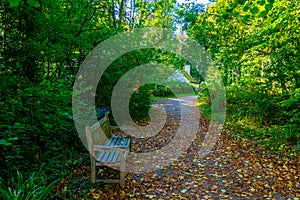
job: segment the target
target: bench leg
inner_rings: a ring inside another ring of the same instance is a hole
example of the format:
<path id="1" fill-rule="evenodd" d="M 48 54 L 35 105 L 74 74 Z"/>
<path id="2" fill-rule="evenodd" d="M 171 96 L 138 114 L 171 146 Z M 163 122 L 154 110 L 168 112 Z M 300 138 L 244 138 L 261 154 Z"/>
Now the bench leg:
<path id="1" fill-rule="evenodd" d="M 120 186 L 123 187 L 125 186 L 125 172 L 122 172 L 121 170 L 120 175 Z"/>
<path id="2" fill-rule="evenodd" d="M 92 155 L 91 158 L 91 182 L 94 183 L 96 182 L 96 162 L 94 157 Z"/>
<path id="3" fill-rule="evenodd" d="M 125 152 L 124 151 L 120 151 L 120 186 L 123 187 L 125 186 L 125 159 L 126 161 L 124 154 L 125 156 Z"/>

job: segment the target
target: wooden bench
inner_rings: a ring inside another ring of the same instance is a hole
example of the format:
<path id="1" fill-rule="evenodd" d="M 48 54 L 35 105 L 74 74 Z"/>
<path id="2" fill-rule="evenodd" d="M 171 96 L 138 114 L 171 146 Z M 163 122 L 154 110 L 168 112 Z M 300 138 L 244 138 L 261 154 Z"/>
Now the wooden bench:
<path id="1" fill-rule="evenodd" d="M 103 118 L 93 125 L 91 126 L 86 126 L 85 129 L 88 147 L 88 150 L 90 154 L 91 164 L 91 182 L 94 183 L 101 181 L 107 183 L 119 183 L 123 187 L 125 183 L 125 168 L 126 154 L 130 151 L 131 139 L 129 136 L 111 136 L 111 129 L 108 116 L 107 114 Z M 96 179 L 96 168 L 101 166 L 106 166 L 117 167 L 120 171 L 120 179 Z"/>

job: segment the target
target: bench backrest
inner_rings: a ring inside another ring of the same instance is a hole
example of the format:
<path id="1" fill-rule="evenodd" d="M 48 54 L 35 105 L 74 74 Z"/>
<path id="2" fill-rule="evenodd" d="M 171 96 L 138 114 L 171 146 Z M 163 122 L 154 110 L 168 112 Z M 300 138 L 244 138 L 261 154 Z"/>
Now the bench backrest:
<path id="1" fill-rule="evenodd" d="M 111 138 L 111 132 L 109 119 L 107 113 L 103 118 L 93 125 L 91 126 L 86 126 L 85 129 L 87 139 L 88 149 L 90 153 L 93 153 L 93 145 L 104 145 L 109 138 Z"/>

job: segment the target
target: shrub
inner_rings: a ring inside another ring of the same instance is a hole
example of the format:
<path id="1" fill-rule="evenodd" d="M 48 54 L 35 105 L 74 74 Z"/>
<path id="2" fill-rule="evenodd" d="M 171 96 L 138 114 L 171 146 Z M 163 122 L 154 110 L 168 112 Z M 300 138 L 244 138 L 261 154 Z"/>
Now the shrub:
<path id="1" fill-rule="evenodd" d="M 174 96 L 174 94 L 170 89 L 169 87 L 161 85 L 157 85 L 158 84 L 154 85 L 150 85 L 149 87 L 151 91 L 151 93 L 153 96 L 162 97 L 167 97 Z"/>
<path id="2" fill-rule="evenodd" d="M 0 165 L 2 166 L 0 172 L 1 177 L 8 178 L 11 170 L 22 169 L 22 172 L 31 171 L 35 167 L 48 160 L 54 157 L 57 159 L 63 159 L 65 149 L 72 148 L 82 144 L 77 139 L 78 137 L 74 127 L 73 117 L 72 119 L 71 93 L 70 88 L 64 80 L 55 83 L 43 82 L 38 85 L 34 85 L 22 80 L 16 80 L 11 78 L 6 81 L 2 82 L 0 102 L 2 102 L 0 116 Z"/>

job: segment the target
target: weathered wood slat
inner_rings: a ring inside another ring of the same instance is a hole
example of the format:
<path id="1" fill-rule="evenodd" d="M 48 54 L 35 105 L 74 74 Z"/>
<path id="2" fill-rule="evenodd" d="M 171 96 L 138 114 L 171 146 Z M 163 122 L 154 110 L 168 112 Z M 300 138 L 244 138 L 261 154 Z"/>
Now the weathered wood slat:
<path id="1" fill-rule="evenodd" d="M 118 160 L 119 154 L 117 153 L 115 153 L 112 160 L 114 161 L 112 162 L 118 162 Z"/>
<path id="2" fill-rule="evenodd" d="M 102 161 L 105 154 L 105 152 L 100 152 L 97 157 L 96 160 L 96 161 L 101 162 L 101 159 Z"/>
<path id="3" fill-rule="evenodd" d="M 110 152 L 100 152 L 96 158 L 96 161 L 104 163 L 109 163 L 120 162 L 120 158 L 119 153 L 118 151 L 114 151 Z M 124 150 L 123 155 L 124 153 L 124 157 L 126 157 L 126 153 Z"/>
<path id="4" fill-rule="evenodd" d="M 108 154 L 109 153 L 103 152 L 104 155 L 103 156 L 101 160 L 100 161 L 100 162 L 105 163 L 107 162 Z"/>
<path id="5" fill-rule="evenodd" d="M 112 136 L 105 144 L 105 146 L 122 146 L 126 147 L 129 146 L 130 139 L 131 138 L 127 136 L 127 137 Z"/>
<path id="6" fill-rule="evenodd" d="M 118 152 L 109 152 L 111 153 L 107 153 L 109 154 L 106 162 L 110 163 L 115 161 L 112 160 L 114 159 L 112 159 L 114 154 Z"/>

